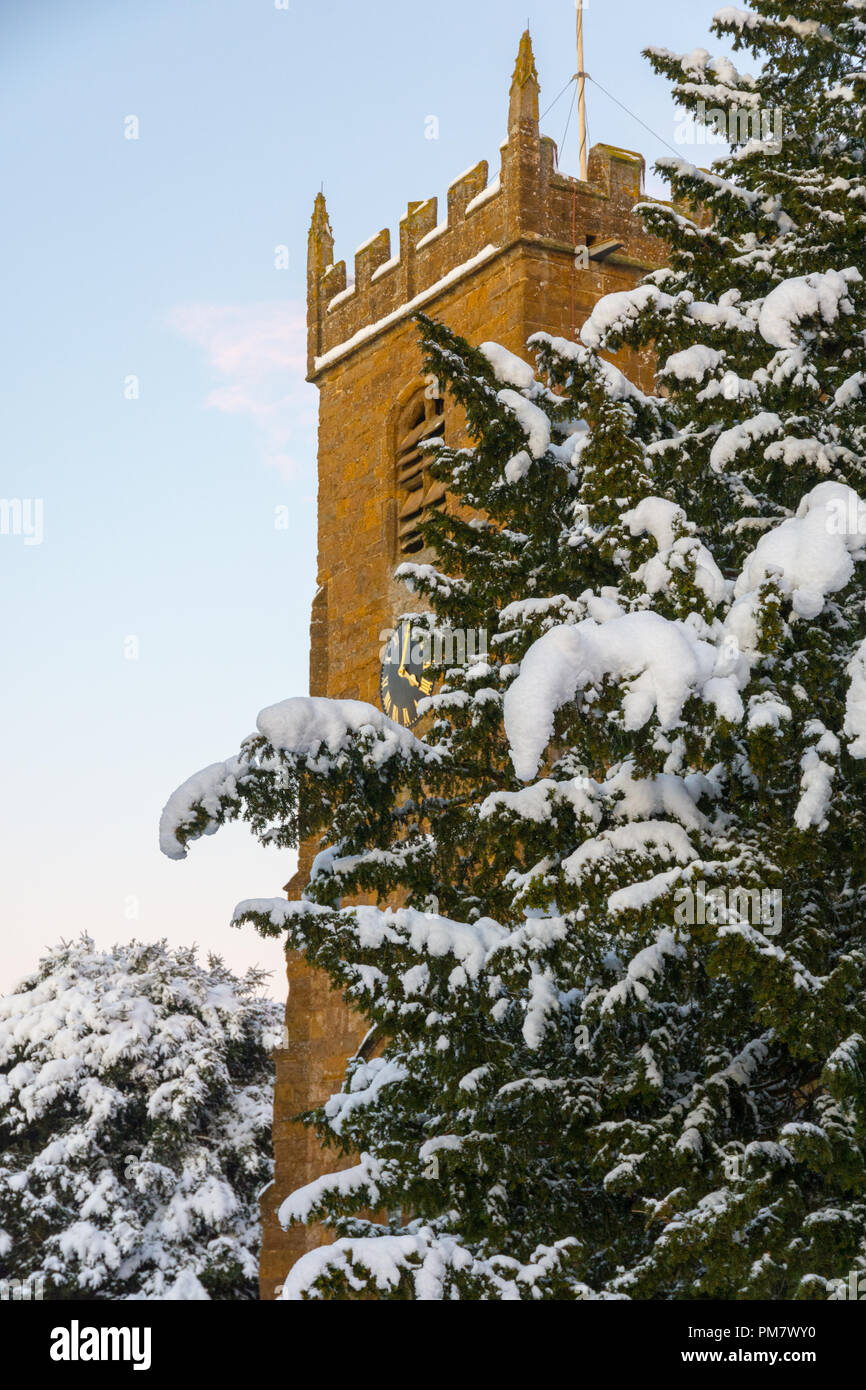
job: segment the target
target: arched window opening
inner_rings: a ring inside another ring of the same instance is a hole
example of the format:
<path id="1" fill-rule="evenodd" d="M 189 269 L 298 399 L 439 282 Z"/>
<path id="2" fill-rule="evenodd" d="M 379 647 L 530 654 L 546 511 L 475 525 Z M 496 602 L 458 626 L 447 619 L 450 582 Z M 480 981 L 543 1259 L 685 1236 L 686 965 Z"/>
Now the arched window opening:
<path id="1" fill-rule="evenodd" d="M 444 505 L 446 485 L 430 476 L 431 451 L 421 446 L 427 441 L 445 436 L 445 403 L 442 397 L 430 394 L 423 387 L 405 406 L 398 422 L 396 453 L 396 466 L 398 501 L 397 534 L 397 549 L 400 556 L 409 556 L 423 549 L 424 544 L 418 529 L 419 524 L 431 508 Z"/>

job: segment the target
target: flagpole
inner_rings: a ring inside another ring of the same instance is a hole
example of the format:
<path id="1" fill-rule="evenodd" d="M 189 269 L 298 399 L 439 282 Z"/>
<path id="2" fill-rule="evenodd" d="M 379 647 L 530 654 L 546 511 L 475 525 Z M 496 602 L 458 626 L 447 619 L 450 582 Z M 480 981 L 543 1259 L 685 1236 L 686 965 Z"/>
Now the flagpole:
<path id="1" fill-rule="evenodd" d="M 578 88 L 578 107 L 580 138 L 580 152 L 579 156 L 580 178 L 585 183 L 588 179 L 587 124 L 586 115 L 584 60 L 583 0 L 575 0 L 577 14 Z"/>

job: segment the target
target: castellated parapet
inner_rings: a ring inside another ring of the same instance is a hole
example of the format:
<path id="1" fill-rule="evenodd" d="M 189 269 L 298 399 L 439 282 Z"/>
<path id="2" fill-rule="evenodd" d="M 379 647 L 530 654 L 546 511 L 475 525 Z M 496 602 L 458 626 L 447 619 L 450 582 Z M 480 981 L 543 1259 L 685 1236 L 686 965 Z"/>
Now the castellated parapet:
<path id="1" fill-rule="evenodd" d="M 389 229 L 383 229 L 355 251 L 353 280 L 348 280 L 346 261 L 333 262 L 334 241 L 322 194 L 317 197 L 309 241 L 308 314 L 308 373 L 311 380 L 415 310 L 425 307 L 453 284 L 489 262 L 507 258 L 519 247 L 533 247 L 573 261 L 577 248 L 588 248 L 588 265 L 576 268 L 584 294 L 597 281 L 602 259 L 593 259 L 596 246 L 612 266 L 640 271 L 662 261 L 665 249 L 646 233 L 632 209 L 643 193 L 645 163 L 639 154 L 598 143 L 591 149 L 586 183 L 558 171 L 556 142 L 540 134 L 538 119 L 538 81 L 528 36 L 524 36 L 512 85 L 507 139 L 501 147 L 500 172 L 490 181 L 488 162 L 483 160 L 458 178 L 448 189 L 446 217 L 440 223 L 437 197 L 410 203 L 399 225 L 399 245 L 393 249 Z"/>

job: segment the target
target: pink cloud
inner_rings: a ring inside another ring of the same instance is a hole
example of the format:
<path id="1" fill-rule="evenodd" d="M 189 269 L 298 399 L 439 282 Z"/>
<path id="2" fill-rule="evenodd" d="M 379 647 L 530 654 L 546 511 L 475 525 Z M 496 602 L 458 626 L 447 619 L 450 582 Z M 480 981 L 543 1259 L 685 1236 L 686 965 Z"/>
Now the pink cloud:
<path id="1" fill-rule="evenodd" d="M 308 471 L 315 459 L 316 392 L 306 381 L 306 308 L 299 300 L 243 306 L 195 304 L 176 308 L 170 315 L 171 327 L 203 350 L 218 380 L 206 397 L 205 408 L 251 419 L 261 433 L 265 461 L 287 478 Z"/>

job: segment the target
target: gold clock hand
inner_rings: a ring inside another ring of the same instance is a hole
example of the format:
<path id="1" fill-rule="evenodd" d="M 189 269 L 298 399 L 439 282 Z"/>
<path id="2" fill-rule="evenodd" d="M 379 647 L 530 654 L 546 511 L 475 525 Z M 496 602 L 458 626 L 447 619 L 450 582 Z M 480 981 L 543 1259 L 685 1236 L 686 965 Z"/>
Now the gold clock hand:
<path id="1" fill-rule="evenodd" d="M 407 624 L 405 630 L 403 646 L 398 673 L 402 678 L 408 678 L 405 668 L 405 664 L 409 641 L 411 634 L 411 627 Z"/>

